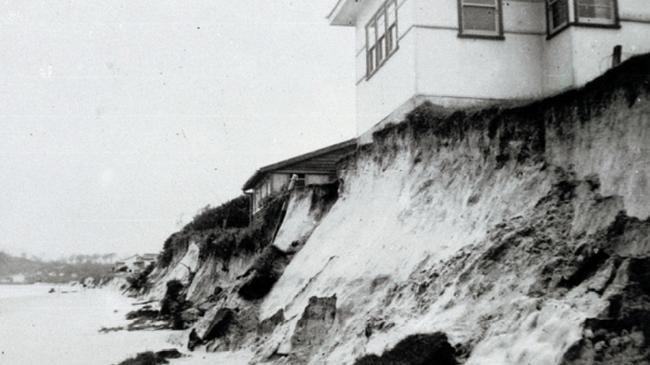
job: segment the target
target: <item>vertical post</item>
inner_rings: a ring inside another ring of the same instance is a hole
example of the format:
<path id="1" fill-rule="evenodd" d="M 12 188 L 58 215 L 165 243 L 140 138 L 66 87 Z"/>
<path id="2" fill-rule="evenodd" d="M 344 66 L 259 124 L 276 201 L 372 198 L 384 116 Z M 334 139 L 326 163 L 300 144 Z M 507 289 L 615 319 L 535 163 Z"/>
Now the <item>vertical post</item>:
<path id="1" fill-rule="evenodd" d="M 622 46 L 620 45 L 616 45 L 613 50 L 612 61 L 612 67 L 614 67 L 619 66 L 622 61 Z"/>

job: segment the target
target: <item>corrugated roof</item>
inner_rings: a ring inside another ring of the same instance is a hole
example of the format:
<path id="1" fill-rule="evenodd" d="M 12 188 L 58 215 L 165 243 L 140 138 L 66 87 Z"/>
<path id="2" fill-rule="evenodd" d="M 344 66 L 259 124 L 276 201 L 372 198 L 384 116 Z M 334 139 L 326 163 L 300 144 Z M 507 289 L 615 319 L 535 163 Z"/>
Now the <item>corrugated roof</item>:
<path id="1" fill-rule="evenodd" d="M 272 164 L 260 168 L 246 181 L 242 188 L 245 191 L 251 189 L 270 172 L 289 168 L 293 165 L 328 154 L 336 152 L 340 150 L 349 149 L 356 147 L 358 139 L 354 138 L 349 140 L 326 147 L 307 153 L 297 156 Z M 326 169 L 321 172 L 327 172 L 331 169 Z"/>

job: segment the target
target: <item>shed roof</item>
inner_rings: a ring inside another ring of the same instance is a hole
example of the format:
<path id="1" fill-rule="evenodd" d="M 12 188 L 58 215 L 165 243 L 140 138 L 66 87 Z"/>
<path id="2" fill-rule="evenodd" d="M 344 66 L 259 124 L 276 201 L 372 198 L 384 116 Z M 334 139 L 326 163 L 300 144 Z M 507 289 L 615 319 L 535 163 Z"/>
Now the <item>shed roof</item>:
<path id="1" fill-rule="evenodd" d="M 245 183 L 241 189 L 245 191 L 254 188 L 269 172 L 283 172 L 292 173 L 296 172 L 327 173 L 332 173 L 336 171 L 336 163 L 346 154 L 356 148 L 357 144 L 356 138 L 345 141 L 307 153 L 259 168 Z"/>

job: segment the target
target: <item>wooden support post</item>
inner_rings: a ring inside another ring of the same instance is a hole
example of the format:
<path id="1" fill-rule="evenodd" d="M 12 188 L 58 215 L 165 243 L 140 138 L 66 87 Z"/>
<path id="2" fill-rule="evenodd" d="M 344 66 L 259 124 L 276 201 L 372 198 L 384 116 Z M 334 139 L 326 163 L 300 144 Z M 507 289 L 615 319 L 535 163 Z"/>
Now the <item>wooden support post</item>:
<path id="1" fill-rule="evenodd" d="M 617 67 L 622 61 L 622 46 L 620 45 L 616 45 L 613 50 L 612 61 L 612 67 Z"/>

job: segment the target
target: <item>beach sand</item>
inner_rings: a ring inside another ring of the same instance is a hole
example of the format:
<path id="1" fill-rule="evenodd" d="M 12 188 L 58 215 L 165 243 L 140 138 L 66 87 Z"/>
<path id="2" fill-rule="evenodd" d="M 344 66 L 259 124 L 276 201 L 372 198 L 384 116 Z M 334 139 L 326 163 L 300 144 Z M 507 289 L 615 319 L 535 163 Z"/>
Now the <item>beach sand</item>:
<path id="1" fill-rule="evenodd" d="M 22 286 L 0 285 L 0 365 L 62 365 L 115 364 L 140 352 L 176 348 L 187 354 L 182 342 L 182 332 L 166 331 L 120 331 L 105 333 L 98 332 L 103 327 L 110 328 L 126 325 L 125 314 L 135 308 L 132 300 L 113 290 L 105 289 L 85 289 L 77 287 L 42 285 L 28 285 Z M 231 365 L 246 364 L 251 357 L 246 353 L 230 354 L 213 354 L 197 353 L 190 357 L 172 361 L 171 365 L 227 364 Z M 56 288 L 54 293 L 47 293 L 52 288 Z"/>

